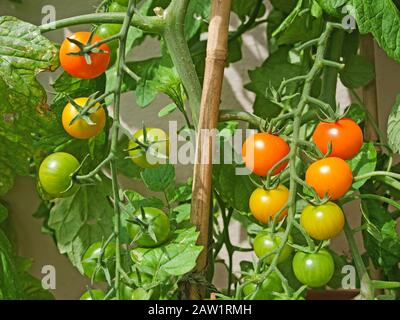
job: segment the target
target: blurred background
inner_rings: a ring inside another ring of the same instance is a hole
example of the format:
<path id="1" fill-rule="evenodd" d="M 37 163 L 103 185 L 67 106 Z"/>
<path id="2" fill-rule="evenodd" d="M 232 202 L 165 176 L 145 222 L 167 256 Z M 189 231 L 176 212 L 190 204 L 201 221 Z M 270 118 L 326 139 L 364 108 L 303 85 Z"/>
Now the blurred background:
<path id="1" fill-rule="evenodd" d="M 42 266 L 51 265 L 55 267 L 56 271 L 57 288 L 53 292 L 57 299 L 78 299 L 84 290 L 88 282 L 70 263 L 67 257 L 60 255 L 52 238 L 41 233 L 42 222 L 32 217 L 39 204 L 39 199 L 36 192 L 34 179 L 22 177 L 17 179 L 13 189 L 4 198 L 10 210 L 10 221 L 15 237 L 19 254 L 34 259 L 32 274 L 41 279 Z M 263 24 L 245 35 L 243 39 L 243 58 L 240 62 L 233 64 L 226 70 L 222 101 L 222 108 L 251 110 L 255 98 L 254 94 L 244 89 L 243 85 L 249 82 L 248 71 L 253 69 L 262 64 L 268 54 L 266 42 L 266 24 Z M 93 12 L 95 7 L 101 1 L 97 0 L 80 1 L 76 0 L 23 0 L 21 4 L 5 0 L 0 0 L 0 15 L 11 15 L 36 25 L 40 25 L 43 17 L 42 8 L 46 5 L 52 5 L 56 8 L 57 19 Z M 376 63 L 378 106 L 378 114 L 381 130 L 386 131 L 387 118 L 396 97 L 400 90 L 400 83 L 397 78 L 400 73 L 400 65 L 386 57 L 386 54 L 375 45 L 374 52 Z M 147 108 L 141 108 L 136 105 L 133 93 L 123 95 L 122 108 L 123 124 L 133 132 L 140 127 L 143 120 L 149 126 L 159 127 L 168 130 L 168 120 L 176 120 L 178 113 L 161 119 L 156 116 L 160 110 L 170 102 L 166 98 L 160 97 Z M 131 53 L 130 60 L 141 60 L 156 56 L 159 51 L 159 45 L 157 41 L 149 39 Z M 60 43 L 64 37 L 77 30 L 89 30 L 89 26 L 79 26 L 69 29 L 59 30 L 46 34 L 51 40 Z M 353 225 L 359 224 L 360 215 L 357 204 L 346 208 L 346 213 Z M 233 224 L 230 231 L 235 242 L 248 241 L 238 224 Z M 343 107 L 351 103 L 349 93 L 339 83 L 338 100 Z M 178 179 L 184 180 L 192 174 L 192 166 L 180 166 L 177 170 Z M 216 267 L 215 283 L 217 287 L 224 284 L 226 278 L 225 269 Z M 40 80 L 47 89 L 49 84 L 56 79 L 60 71 L 52 74 L 48 73 L 40 75 Z M 340 252 L 347 252 L 347 246 L 343 237 L 339 236 L 333 242 L 332 246 Z M 145 187 L 137 182 L 124 180 L 123 184 L 145 194 Z M 245 254 L 237 253 L 234 258 L 237 263 L 235 270 L 239 270 L 238 263 L 244 258 L 252 258 Z M 232 16 L 231 28 L 235 29 L 238 24 L 236 17 Z M 179 123 L 183 123 L 183 118 L 178 118 Z M 224 258 L 224 251 L 220 256 Z"/>

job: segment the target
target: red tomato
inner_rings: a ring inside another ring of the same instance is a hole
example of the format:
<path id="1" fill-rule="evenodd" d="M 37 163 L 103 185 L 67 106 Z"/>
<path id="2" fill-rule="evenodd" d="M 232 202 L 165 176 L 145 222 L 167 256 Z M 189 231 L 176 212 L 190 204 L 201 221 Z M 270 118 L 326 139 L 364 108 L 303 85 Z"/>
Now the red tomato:
<path id="1" fill-rule="evenodd" d="M 242 148 L 242 155 L 246 165 L 246 167 L 259 176 L 267 176 L 269 171 L 280 161 L 289 154 L 290 149 L 288 144 L 280 137 L 267 133 L 257 133 L 247 139 Z M 278 174 L 287 167 L 288 161 L 285 161 L 273 171 L 274 175 Z"/>
<path id="2" fill-rule="evenodd" d="M 330 156 L 337 157 L 347 160 L 353 158 L 360 150 L 363 144 L 363 133 L 360 127 L 351 119 L 343 118 L 335 122 L 323 122 L 319 123 L 313 135 L 313 140 L 322 153 L 326 154 L 328 151 L 328 147 L 331 142 L 332 145 L 332 152 Z"/>
<path id="3" fill-rule="evenodd" d="M 108 44 L 103 44 L 98 47 L 98 49 L 102 50 L 106 53 L 89 53 L 91 60 L 91 64 L 88 64 L 84 56 L 70 55 L 70 53 L 76 53 L 80 51 L 80 48 L 75 44 L 66 39 L 65 39 L 61 46 L 59 56 L 61 65 L 66 72 L 75 77 L 85 79 L 91 79 L 99 76 L 104 73 L 108 66 L 110 61 L 110 50 Z M 90 32 L 78 32 L 69 37 L 69 38 L 77 40 L 83 44 L 87 44 L 90 36 Z M 91 44 L 95 43 L 102 40 L 98 35 L 94 35 L 92 39 Z"/>
<path id="4" fill-rule="evenodd" d="M 307 184 L 314 188 L 318 195 L 323 198 L 327 193 L 331 200 L 337 200 L 347 193 L 352 185 L 353 177 L 351 169 L 349 165 L 345 161 L 340 158 L 333 157 L 330 157 L 314 162 L 308 169 L 306 173 L 306 180 Z"/>

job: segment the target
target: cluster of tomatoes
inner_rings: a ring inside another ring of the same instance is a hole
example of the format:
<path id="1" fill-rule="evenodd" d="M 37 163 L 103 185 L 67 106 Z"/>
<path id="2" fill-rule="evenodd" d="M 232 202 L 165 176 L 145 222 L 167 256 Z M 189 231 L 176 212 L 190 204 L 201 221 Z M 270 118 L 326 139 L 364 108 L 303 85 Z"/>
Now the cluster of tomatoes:
<path id="1" fill-rule="evenodd" d="M 312 163 L 306 171 L 305 182 L 317 197 L 318 204 L 309 204 L 302 211 L 300 219 L 301 225 L 311 238 L 322 241 L 333 238 L 343 230 L 345 219 L 342 209 L 334 202 L 348 193 L 353 183 L 352 170 L 346 161 L 354 157 L 360 150 L 363 144 L 363 134 L 361 129 L 352 119 L 342 118 L 336 121 L 328 122 L 319 122 L 313 134 L 313 143 L 325 157 Z M 288 159 L 293 156 L 287 142 L 281 137 L 268 133 L 256 133 L 246 140 L 242 149 L 242 155 L 246 165 L 253 173 L 262 177 L 277 176 L 285 170 L 288 164 Z M 295 254 L 292 264 L 294 273 L 300 282 L 311 287 L 320 287 L 326 285 L 332 277 L 334 272 L 334 262 L 330 253 L 326 249 L 321 249 L 316 252 L 308 253 L 299 251 Z M 266 186 L 255 190 L 252 194 L 249 201 L 250 211 L 259 222 L 267 224 L 275 219 L 282 220 L 287 216 L 290 193 L 288 188 L 281 183 L 272 187 Z M 284 230 L 280 229 L 274 233 L 268 229 L 259 233 L 254 240 L 254 249 L 257 256 L 265 259 L 266 264 L 271 264 L 284 236 Z M 289 236 L 288 243 L 284 245 L 278 260 L 278 264 L 291 256 L 293 249 L 289 244 L 293 241 Z"/>

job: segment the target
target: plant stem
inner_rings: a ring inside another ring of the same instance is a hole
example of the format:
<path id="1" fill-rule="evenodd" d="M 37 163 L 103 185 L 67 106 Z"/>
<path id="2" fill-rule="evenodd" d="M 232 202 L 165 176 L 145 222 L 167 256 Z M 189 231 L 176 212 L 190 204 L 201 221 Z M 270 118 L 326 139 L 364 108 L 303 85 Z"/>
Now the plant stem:
<path id="1" fill-rule="evenodd" d="M 118 24 L 123 24 L 126 14 L 124 13 L 93 13 L 64 19 L 60 20 L 47 24 L 41 25 L 39 28 L 42 33 L 50 32 L 59 29 L 76 25 L 87 24 L 101 24 L 105 23 Z M 161 34 L 163 31 L 165 26 L 165 22 L 162 18 L 155 16 L 146 16 L 135 14 L 131 20 L 130 25 L 138 28 L 144 31 L 151 33 Z"/>
<path id="2" fill-rule="evenodd" d="M 400 174 L 392 172 L 384 171 L 373 171 L 375 172 L 371 172 L 355 177 L 354 180 L 355 182 L 364 180 L 377 176 L 388 176 L 398 180 L 400 180 Z"/>
<path id="3" fill-rule="evenodd" d="M 181 79 L 184 87 L 188 96 L 193 125 L 197 128 L 198 122 L 202 88 L 194 65 L 192 60 L 190 51 L 188 47 L 184 32 L 184 26 L 187 9 L 190 0 L 173 0 L 164 13 L 165 19 L 165 26 L 163 34 L 167 46 L 172 60 Z"/>
<path id="4" fill-rule="evenodd" d="M 116 64 L 117 79 L 114 97 L 113 123 L 111 141 L 111 149 L 110 154 L 116 156 L 118 149 L 118 140 L 120 124 L 120 103 L 121 89 L 123 82 L 123 77 L 124 73 L 123 68 L 125 64 L 126 55 L 126 45 L 128 33 L 131 21 L 134 14 L 134 0 L 129 1 L 128 11 L 125 17 L 121 30 L 121 34 L 118 58 Z M 116 263 L 114 287 L 116 292 L 116 298 L 120 300 L 120 280 L 121 260 L 120 243 L 121 215 L 119 203 L 121 202 L 119 192 L 118 173 L 117 162 L 114 157 L 110 162 L 111 173 L 112 177 L 112 188 L 114 200 L 114 214 L 115 218 L 114 223 L 114 231 L 116 238 Z"/>

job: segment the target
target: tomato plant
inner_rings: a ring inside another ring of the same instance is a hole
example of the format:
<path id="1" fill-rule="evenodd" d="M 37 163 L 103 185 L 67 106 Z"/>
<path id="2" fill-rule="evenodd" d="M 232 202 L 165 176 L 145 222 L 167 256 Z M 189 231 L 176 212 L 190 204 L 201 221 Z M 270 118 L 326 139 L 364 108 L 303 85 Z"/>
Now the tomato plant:
<path id="1" fill-rule="evenodd" d="M 374 97 L 385 85 L 376 85 L 374 56 L 375 45 L 367 38 L 360 43 L 361 34 L 370 33 L 391 59 L 400 62 L 400 55 L 395 46 L 400 15 L 391 1 L 352 1 L 357 23 L 354 28 L 341 16 L 347 1 L 273 1 L 267 7 L 264 0 L 175 0 L 164 1 L 102 0 L 92 13 L 75 16 L 36 26 L 8 14 L 0 18 L 0 170 L 0 197 L 8 194 L 18 176 L 35 177 L 41 202 L 34 216 L 43 221 L 43 231 L 53 239 L 55 246 L 86 279 L 81 300 L 198 299 L 275 299 L 304 300 L 324 289 L 340 289 L 345 276 L 350 277 L 360 299 L 400 299 L 400 238 L 398 228 L 400 189 L 400 98 L 386 96 L 395 102 L 388 120 L 387 132 L 383 131 L 384 107 L 376 106 Z M 30 263 L 13 252 L 13 241 L 7 237 L 8 199 L 0 198 L 0 299 L 52 298 L 37 279 L 29 276 Z M 231 86 L 223 86 L 224 67 L 247 81 L 230 81 Z M 251 30 L 260 42 L 257 52 L 248 49 L 246 39 Z M 214 281 L 216 264 L 221 264 L 227 271 L 227 281 Z M 86 27 L 66 38 L 56 38 L 73 26 Z M 221 89 L 236 97 L 237 108 L 232 109 Z M 347 91 L 353 102 L 342 98 L 341 91 Z M 267 26 L 266 39 L 257 37 Z M 59 69 L 56 81 L 48 74 Z M 55 30 L 61 30 L 50 38 L 46 34 Z M 330 240 L 343 232 L 331 247 Z M 345 88 L 338 91 L 338 79 Z M 342 270 L 356 270 L 346 276 Z M 391 23 L 389 29 L 380 17 Z M 253 64 L 248 65 L 250 51 Z M 11 219 L 12 225 L 22 219 Z M 238 21 L 230 23 L 230 15 Z"/>

